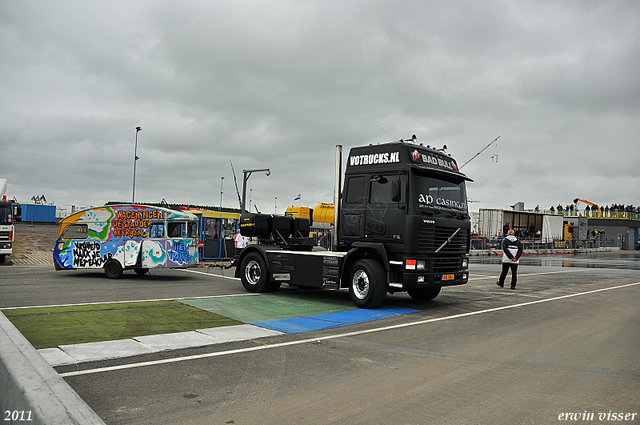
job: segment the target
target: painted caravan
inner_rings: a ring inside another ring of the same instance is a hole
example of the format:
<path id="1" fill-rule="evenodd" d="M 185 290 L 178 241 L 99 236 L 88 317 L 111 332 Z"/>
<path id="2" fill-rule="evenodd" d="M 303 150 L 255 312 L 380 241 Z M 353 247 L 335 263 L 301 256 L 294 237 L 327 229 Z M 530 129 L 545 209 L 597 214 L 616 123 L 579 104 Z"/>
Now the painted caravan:
<path id="1" fill-rule="evenodd" d="M 150 268 L 184 268 L 198 264 L 198 218 L 190 213 L 151 206 L 124 204 L 91 208 L 77 212 L 60 221 L 60 228 L 54 251 L 54 263 L 56 270 L 69 269 L 96 269 L 103 268 L 108 278 L 119 278 L 125 270 L 130 269 L 141 275 L 147 273 Z"/>

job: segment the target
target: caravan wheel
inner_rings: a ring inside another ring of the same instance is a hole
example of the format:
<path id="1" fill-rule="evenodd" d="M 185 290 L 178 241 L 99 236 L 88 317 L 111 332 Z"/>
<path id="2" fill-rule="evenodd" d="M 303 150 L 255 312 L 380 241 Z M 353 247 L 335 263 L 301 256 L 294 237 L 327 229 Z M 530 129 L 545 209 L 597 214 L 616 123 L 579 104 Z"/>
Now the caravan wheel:
<path id="1" fill-rule="evenodd" d="M 105 273 L 108 278 L 113 279 L 117 279 L 121 277 L 123 272 L 123 269 L 118 260 L 113 260 L 113 259 L 106 262 L 104 266 Z"/>

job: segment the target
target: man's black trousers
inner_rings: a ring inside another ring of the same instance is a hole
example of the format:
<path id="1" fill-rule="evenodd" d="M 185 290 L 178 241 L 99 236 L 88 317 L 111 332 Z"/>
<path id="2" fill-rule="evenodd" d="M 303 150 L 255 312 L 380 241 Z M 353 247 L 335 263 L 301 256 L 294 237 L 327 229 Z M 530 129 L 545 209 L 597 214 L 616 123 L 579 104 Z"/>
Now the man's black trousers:
<path id="1" fill-rule="evenodd" d="M 500 286 L 504 285 L 505 280 L 509 269 L 511 269 L 512 277 L 511 283 L 511 287 L 515 287 L 516 286 L 517 278 L 517 272 L 518 264 L 509 262 L 509 263 L 504 262 L 503 264 L 502 262 L 502 272 L 499 279 Z"/>

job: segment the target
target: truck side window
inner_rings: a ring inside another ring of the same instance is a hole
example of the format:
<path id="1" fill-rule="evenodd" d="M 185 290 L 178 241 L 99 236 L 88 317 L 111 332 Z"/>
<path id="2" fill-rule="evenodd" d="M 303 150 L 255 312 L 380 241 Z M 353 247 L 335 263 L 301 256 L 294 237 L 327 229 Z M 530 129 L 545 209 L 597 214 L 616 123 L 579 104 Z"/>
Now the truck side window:
<path id="1" fill-rule="evenodd" d="M 365 180 L 363 176 L 358 176 L 349 178 L 347 184 L 347 196 L 345 202 L 349 204 L 361 204 L 363 201 Z"/>
<path id="2" fill-rule="evenodd" d="M 86 239 L 88 236 L 88 226 L 85 224 L 71 224 L 65 228 L 64 232 L 61 239 Z"/>
<path id="3" fill-rule="evenodd" d="M 151 225 L 149 233 L 149 237 L 152 238 L 163 238 L 164 236 L 164 223 L 162 222 L 156 222 Z"/>
<path id="4" fill-rule="evenodd" d="M 395 203 L 400 201 L 400 183 L 398 179 L 390 179 L 384 176 L 377 175 L 379 176 L 372 176 L 370 183 L 370 187 L 369 204 L 382 204 Z M 394 190 L 396 193 L 394 196 Z"/>

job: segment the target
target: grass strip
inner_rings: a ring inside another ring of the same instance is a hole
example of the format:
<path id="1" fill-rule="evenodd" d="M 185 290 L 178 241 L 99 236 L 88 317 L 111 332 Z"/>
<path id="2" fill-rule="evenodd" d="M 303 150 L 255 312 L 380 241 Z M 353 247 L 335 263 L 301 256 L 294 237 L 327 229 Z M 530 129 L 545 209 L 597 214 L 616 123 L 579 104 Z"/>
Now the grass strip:
<path id="1" fill-rule="evenodd" d="M 2 310 L 4 314 L 29 341 L 36 349 L 56 347 L 60 345 L 116 340 L 141 336 L 190 331 L 201 329 L 242 324 L 241 322 L 174 301 L 155 301 L 149 302 L 115 303 L 105 304 L 31 308 Z"/>

